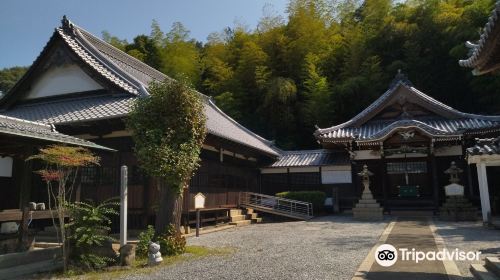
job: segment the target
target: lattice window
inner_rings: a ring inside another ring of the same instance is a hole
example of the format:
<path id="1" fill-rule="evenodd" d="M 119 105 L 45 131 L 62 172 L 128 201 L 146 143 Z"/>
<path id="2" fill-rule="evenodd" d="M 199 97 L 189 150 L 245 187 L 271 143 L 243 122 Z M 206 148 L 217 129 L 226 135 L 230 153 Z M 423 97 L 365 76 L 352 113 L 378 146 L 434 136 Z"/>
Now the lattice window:
<path id="1" fill-rule="evenodd" d="M 87 184 L 92 184 L 97 182 L 97 174 L 98 168 L 96 167 L 90 166 L 92 167 L 85 167 L 81 168 L 81 182 Z"/>
<path id="2" fill-rule="evenodd" d="M 387 173 L 390 174 L 395 174 L 414 173 L 427 173 L 427 163 L 425 162 L 390 162 L 392 163 L 387 163 Z"/>

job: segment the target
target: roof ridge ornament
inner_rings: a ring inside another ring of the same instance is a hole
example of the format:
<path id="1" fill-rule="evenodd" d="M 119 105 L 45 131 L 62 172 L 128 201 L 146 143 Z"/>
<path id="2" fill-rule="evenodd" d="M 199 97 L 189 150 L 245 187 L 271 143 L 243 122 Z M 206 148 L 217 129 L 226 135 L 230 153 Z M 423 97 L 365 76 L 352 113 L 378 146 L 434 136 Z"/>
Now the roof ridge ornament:
<path id="1" fill-rule="evenodd" d="M 397 84 L 401 83 L 407 86 L 412 87 L 413 87 L 413 83 L 408 79 L 407 75 L 403 73 L 401 69 L 398 69 L 398 70 L 395 76 L 391 82 L 389 88 L 392 88 L 396 86 Z"/>
<path id="2" fill-rule="evenodd" d="M 63 17 L 61 21 L 62 27 L 63 29 L 68 30 L 72 30 L 73 28 L 73 23 L 68 19 L 66 15 L 63 15 Z"/>

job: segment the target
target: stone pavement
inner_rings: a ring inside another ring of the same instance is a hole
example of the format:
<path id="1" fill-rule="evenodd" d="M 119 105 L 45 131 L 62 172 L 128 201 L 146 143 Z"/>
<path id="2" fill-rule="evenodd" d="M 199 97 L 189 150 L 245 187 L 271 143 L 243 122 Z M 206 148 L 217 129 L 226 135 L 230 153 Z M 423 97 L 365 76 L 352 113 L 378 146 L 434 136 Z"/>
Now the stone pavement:
<path id="1" fill-rule="evenodd" d="M 410 252 L 414 247 L 416 251 L 421 251 L 425 252 L 442 250 L 444 247 L 444 243 L 440 237 L 436 235 L 434 226 L 431 220 L 426 218 L 408 219 L 392 222 L 384 232 L 379 241 L 370 252 L 356 273 L 353 279 L 361 279 L 380 280 L 384 279 L 405 280 L 415 280 L 419 279 L 432 280 L 444 280 L 453 279 L 460 274 L 453 261 L 430 261 L 424 260 L 417 263 L 413 261 L 403 261 L 399 248 L 407 248 Z M 398 259 L 394 265 L 387 267 L 382 266 L 377 263 L 375 259 L 375 255 L 377 247 L 382 244 L 389 244 L 395 247 L 398 251 Z"/>

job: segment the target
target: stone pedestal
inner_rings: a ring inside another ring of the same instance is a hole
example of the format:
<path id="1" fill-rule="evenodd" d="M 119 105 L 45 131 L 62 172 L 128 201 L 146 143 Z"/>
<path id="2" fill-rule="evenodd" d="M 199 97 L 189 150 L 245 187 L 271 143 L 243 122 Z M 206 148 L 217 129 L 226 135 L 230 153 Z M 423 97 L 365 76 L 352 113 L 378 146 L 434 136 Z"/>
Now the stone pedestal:
<path id="1" fill-rule="evenodd" d="M 445 173 L 450 175 L 450 184 L 444 187 L 447 198 L 445 202 L 440 208 L 439 216 L 441 220 L 452 221 L 475 221 L 477 217 L 477 208 L 472 205 L 469 201 L 464 195 L 464 186 L 459 184 L 459 174 L 463 172 L 463 170 L 457 167 L 455 163 L 452 160 L 450 168 L 445 171 Z"/>
<path id="2" fill-rule="evenodd" d="M 472 203 L 468 201 L 468 199 L 462 196 L 451 196 L 446 199 L 446 201 L 440 209 L 439 216 L 441 220 L 450 221 L 475 221 L 477 218 L 477 209 Z"/>
<path id="3" fill-rule="evenodd" d="M 364 165 L 362 173 L 361 171 L 358 175 L 363 177 L 363 183 L 364 189 L 361 198 L 353 209 L 353 213 L 354 219 L 359 220 L 371 220 L 369 221 L 378 220 L 383 220 L 383 209 L 378 202 L 374 199 L 372 194 L 369 188 L 369 176 L 374 175 L 368 170 L 366 165 Z"/>

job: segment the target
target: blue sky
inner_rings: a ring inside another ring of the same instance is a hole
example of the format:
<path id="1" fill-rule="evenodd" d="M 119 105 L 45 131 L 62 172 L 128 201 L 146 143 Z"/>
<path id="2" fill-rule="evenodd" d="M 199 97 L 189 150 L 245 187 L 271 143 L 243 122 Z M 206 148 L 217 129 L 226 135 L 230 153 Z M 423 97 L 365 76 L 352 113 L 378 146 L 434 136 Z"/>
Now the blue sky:
<path id="1" fill-rule="evenodd" d="M 0 69 L 6 67 L 30 65 L 48 41 L 55 27 L 59 26 L 62 15 L 67 15 L 69 19 L 92 33 L 100 36 L 103 29 L 118 37 L 130 40 L 138 34 L 149 34 L 152 20 L 156 19 L 164 31 L 168 31 L 173 22 L 180 21 L 191 31 L 191 37 L 204 42 L 209 33 L 222 30 L 228 26 L 233 26 L 235 22 L 242 23 L 253 29 L 262 15 L 262 9 L 266 4 L 270 3 L 275 11 L 284 15 L 288 0 L 145 0 L 141 1 L 123 0 L 87 0 L 83 1 L 69 0 L 0 0 L 0 7 Z"/>

